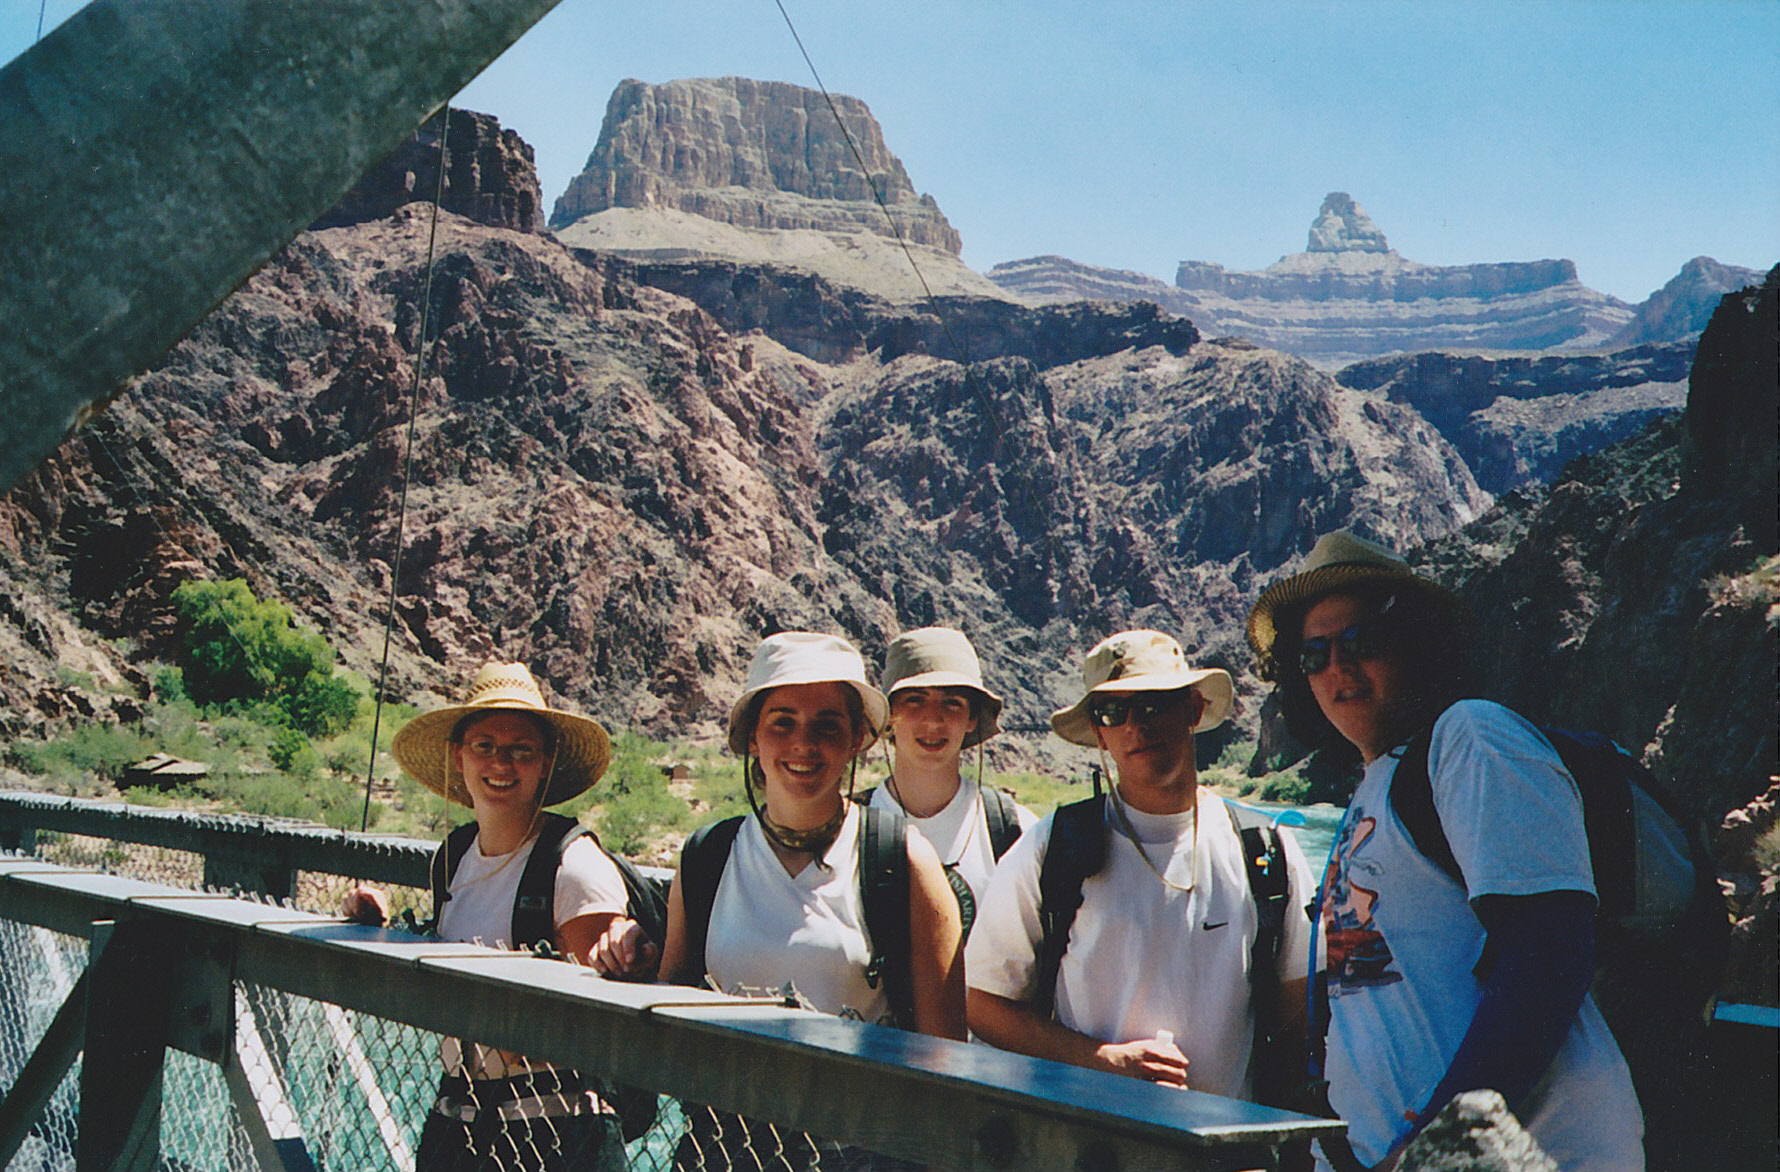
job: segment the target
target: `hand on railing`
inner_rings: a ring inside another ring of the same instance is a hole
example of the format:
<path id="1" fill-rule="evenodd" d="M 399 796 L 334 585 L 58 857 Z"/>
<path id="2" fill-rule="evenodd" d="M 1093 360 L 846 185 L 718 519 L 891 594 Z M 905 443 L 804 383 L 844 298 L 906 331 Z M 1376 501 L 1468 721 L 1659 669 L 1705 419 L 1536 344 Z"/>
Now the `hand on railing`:
<path id="1" fill-rule="evenodd" d="M 349 921 L 380 928 L 389 922 L 390 908 L 387 892 L 380 888 L 360 883 L 347 892 L 341 899 L 340 914 Z"/>
<path id="2" fill-rule="evenodd" d="M 1188 1060 L 1175 1045 L 1171 1033 L 1162 1030 L 1155 1039 L 1141 1039 L 1121 1044 L 1106 1043 L 1098 1047 L 1095 1055 L 1102 1068 L 1112 1072 L 1161 1084 L 1183 1088 L 1187 1086 Z"/>
<path id="3" fill-rule="evenodd" d="M 659 948 L 644 932 L 636 921 L 621 917 L 611 923 L 589 954 L 589 964 L 600 974 L 618 979 L 649 980 L 654 978 L 660 957 Z"/>

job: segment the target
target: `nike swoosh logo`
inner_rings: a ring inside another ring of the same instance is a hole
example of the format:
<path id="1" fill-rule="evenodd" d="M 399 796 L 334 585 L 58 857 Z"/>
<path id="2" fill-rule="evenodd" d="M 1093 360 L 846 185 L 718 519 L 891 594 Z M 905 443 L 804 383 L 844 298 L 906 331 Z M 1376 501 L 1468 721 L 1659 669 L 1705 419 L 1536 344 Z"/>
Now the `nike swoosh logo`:
<path id="1" fill-rule="evenodd" d="M 1227 925 L 1228 921 L 1224 921 L 1216 923 L 1212 923 L 1208 921 L 1202 924 L 1203 930 L 1209 931 L 1221 928 Z"/>

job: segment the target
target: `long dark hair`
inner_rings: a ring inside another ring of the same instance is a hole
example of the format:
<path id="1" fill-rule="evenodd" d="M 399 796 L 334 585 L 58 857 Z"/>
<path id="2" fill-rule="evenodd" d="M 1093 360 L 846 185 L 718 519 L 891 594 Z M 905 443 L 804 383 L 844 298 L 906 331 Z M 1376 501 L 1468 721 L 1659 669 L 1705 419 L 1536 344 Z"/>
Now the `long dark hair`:
<path id="1" fill-rule="evenodd" d="M 1359 764 L 1359 750 L 1341 735 L 1322 712 L 1298 663 L 1304 616 L 1313 605 L 1334 594 L 1354 596 L 1381 627 L 1392 653 L 1400 658 L 1411 729 L 1430 723 L 1454 701 L 1477 694 L 1471 659 L 1470 620 L 1465 610 L 1451 595 L 1398 582 L 1378 581 L 1359 582 L 1283 609 L 1276 616 L 1277 692 L 1288 732 L 1303 745 L 1322 754 L 1330 764 Z"/>

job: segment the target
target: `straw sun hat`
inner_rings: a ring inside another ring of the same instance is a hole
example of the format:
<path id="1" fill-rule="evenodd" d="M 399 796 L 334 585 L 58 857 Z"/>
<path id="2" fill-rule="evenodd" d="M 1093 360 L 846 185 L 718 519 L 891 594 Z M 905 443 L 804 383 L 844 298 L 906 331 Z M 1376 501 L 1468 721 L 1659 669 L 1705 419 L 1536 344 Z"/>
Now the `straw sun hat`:
<path id="1" fill-rule="evenodd" d="M 999 733 L 998 716 L 1003 707 L 1003 700 L 984 686 L 979 659 L 971 643 L 961 631 L 942 627 L 928 627 L 905 632 L 892 641 L 887 650 L 881 686 L 885 694 L 893 700 L 898 691 L 914 688 L 964 687 L 977 694 L 977 723 L 961 743 L 967 749 Z"/>
<path id="2" fill-rule="evenodd" d="M 1431 580 L 1416 575 L 1404 560 L 1382 546 L 1346 530 L 1338 530 L 1319 537 L 1298 573 L 1285 577 L 1269 587 L 1256 602 L 1247 621 L 1247 638 L 1257 657 L 1260 675 L 1265 679 L 1277 679 L 1277 665 L 1273 653 L 1279 634 L 1278 621 L 1282 612 L 1302 607 L 1329 593 L 1363 584 L 1382 582 L 1417 593 L 1452 614 L 1456 623 L 1464 613 L 1464 604 L 1457 596 Z"/>
<path id="3" fill-rule="evenodd" d="M 864 662 L 856 647 L 839 636 L 809 632 L 784 632 L 764 638 L 756 649 L 742 692 L 732 707 L 728 729 L 728 745 L 737 756 L 746 755 L 754 729 L 746 722 L 752 700 L 767 691 L 785 685 L 832 682 L 847 685 L 859 693 L 867 729 L 861 752 L 875 742 L 886 723 L 888 708 L 885 696 L 867 681 Z"/>
<path id="4" fill-rule="evenodd" d="M 1218 668 L 1189 668 L 1177 640 L 1154 630 L 1130 630 L 1110 636 L 1089 651 L 1082 667 L 1085 695 L 1074 704 L 1053 713 L 1051 720 L 1054 731 L 1067 742 L 1092 747 L 1098 744 L 1088 709 L 1096 693 L 1176 690 L 1185 687 L 1197 688 L 1208 704 L 1194 732 L 1205 732 L 1223 723 L 1231 713 L 1234 697 L 1230 673 Z"/>
<path id="5" fill-rule="evenodd" d="M 597 782 L 609 764 L 611 752 L 608 734 L 597 721 L 548 706 L 532 673 L 522 664 L 488 663 L 475 674 L 461 703 L 422 714 L 411 721 L 394 736 L 390 750 L 407 774 L 450 800 L 469 807 L 472 803 L 460 774 L 450 767 L 449 736 L 463 717 L 482 713 L 508 711 L 532 715 L 548 722 L 556 733 L 555 758 L 540 806 L 549 807 L 577 796 Z"/>

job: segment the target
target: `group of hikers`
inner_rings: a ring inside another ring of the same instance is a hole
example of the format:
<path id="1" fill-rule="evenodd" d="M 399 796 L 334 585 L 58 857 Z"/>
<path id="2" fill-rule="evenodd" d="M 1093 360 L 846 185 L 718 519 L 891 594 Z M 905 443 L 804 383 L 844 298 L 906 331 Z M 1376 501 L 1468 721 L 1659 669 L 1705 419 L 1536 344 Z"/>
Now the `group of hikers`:
<path id="1" fill-rule="evenodd" d="M 963 633 L 933 626 L 897 636 L 874 685 L 855 646 L 833 634 L 788 631 L 761 640 L 727 723 L 751 813 L 703 828 L 687 841 L 669 891 L 664 926 L 636 913 L 621 864 L 549 808 L 593 786 L 611 756 L 599 723 L 549 706 L 523 665 L 489 664 L 461 703 L 416 717 L 394 738 L 393 755 L 412 777 L 475 811 L 474 833 L 435 859 L 436 930 L 446 939 L 513 947 L 540 942 L 607 975 L 757 993 L 790 987 L 812 1009 L 1194 1090 L 1293 1106 L 1313 1047 L 1346 1140 L 1317 1145 L 1322 1167 L 1392 1169 L 1409 1141 L 1459 1092 L 1492 1087 L 1565 1172 L 1642 1169 L 1642 1117 L 1625 1062 L 1591 997 L 1596 893 L 1579 789 L 1549 741 L 1516 712 L 1470 695 L 1461 602 L 1385 548 L 1343 530 L 1320 538 L 1302 567 L 1261 594 L 1246 624 L 1260 676 L 1275 685 L 1290 731 L 1308 746 L 1346 755 L 1362 772 L 1320 884 L 1289 831 L 1199 786 L 1194 738 L 1230 717 L 1235 695 L 1226 670 L 1189 665 L 1177 640 L 1153 629 L 1115 633 L 1085 654 L 1080 692 L 1050 718 L 1056 735 L 1110 762 L 1109 789 L 1038 818 L 964 768 L 967 750 L 998 734 L 1002 705 Z M 490 1047 L 448 1039 L 443 1077 L 419 1145 L 419 1169 L 623 1169 L 624 1112 L 612 1087 Z M 688 1105 L 675 1168 L 893 1168 L 900 1163 Z M 1394 813 L 1388 788 L 1407 751 L 1417 754 L 1455 867 L 1430 859 Z M 872 792 L 853 793 L 859 757 L 881 737 L 890 743 L 892 771 Z M 347 915 L 379 923 L 388 915 L 382 893 L 361 887 L 347 898 Z M 541 874 L 545 898 L 520 898 Z"/>

